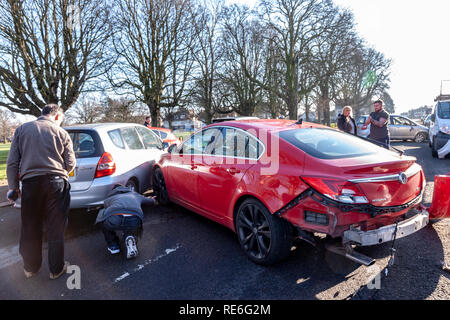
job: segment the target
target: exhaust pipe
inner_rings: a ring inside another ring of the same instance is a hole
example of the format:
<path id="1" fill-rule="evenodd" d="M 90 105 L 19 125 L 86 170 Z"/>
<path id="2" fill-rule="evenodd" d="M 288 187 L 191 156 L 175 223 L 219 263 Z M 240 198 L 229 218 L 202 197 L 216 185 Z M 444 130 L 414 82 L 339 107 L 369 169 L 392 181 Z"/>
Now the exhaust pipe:
<path id="1" fill-rule="evenodd" d="M 329 251 L 334 253 L 345 257 L 357 263 L 361 264 L 365 266 L 370 266 L 374 264 L 376 260 L 365 255 L 361 253 L 354 251 L 352 247 L 350 247 L 352 246 L 344 247 L 340 245 L 336 245 L 330 244 L 332 245 L 326 245 L 326 249 Z"/>

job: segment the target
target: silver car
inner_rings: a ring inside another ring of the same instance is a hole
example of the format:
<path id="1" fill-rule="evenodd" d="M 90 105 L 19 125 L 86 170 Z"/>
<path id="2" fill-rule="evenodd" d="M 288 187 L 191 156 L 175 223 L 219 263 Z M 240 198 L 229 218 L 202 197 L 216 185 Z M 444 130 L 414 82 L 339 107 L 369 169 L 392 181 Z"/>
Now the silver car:
<path id="1" fill-rule="evenodd" d="M 397 115 L 390 115 L 389 129 L 390 135 L 390 140 L 412 140 L 416 142 L 421 143 L 428 139 L 428 128 L 413 121 L 405 117 Z M 363 115 L 358 118 L 357 123 L 358 130 L 357 135 L 366 138 L 370 135 L 370 124 L 366 130 L 361 130 L 364 124 L 368 117 L 368 115 Z"/>
<path id="2" fill-rule="evenodd" d="M 147 128 L 142 125 L 125 123 L 101 123 L 99 124 L 81 125 L 65 127 L 71 137 L 76 157 L 76 167 L 70 174 L 69 181 L 71 185 L 71 208 L 86 208 L 101 207 L 107 195 L 116 183 L 128 186 L 139 192 L 143 193 L 151 187 L 152 166 L 164 152 L 164 146 L 160 138 Z"/>

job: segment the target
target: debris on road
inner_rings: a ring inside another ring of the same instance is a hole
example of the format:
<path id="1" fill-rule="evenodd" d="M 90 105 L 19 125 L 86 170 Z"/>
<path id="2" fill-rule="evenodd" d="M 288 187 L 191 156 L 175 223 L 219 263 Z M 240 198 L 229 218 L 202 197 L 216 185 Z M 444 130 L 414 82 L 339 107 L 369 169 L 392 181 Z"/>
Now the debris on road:
<path id="1" fill-rule="evenodd" d="M 441 260 L 442 269 L 445 271 L 450 272 L 450 265 L 449 265 L 443 260 Z"/>

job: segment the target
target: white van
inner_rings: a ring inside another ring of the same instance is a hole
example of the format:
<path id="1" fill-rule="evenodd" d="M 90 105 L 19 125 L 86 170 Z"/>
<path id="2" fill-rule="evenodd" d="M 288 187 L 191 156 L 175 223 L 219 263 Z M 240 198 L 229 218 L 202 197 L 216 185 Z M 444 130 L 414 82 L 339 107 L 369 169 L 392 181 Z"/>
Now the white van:
<path id="1" fill-rule="evenodd" d="M 429 144 L 431 148 L 433 158 L 434 157 L 438 157 L 438 150 L 444 147 L 450 139 L 450 100 L 446 100 L 438 101 L 432 113 L 429 131 Z"/>

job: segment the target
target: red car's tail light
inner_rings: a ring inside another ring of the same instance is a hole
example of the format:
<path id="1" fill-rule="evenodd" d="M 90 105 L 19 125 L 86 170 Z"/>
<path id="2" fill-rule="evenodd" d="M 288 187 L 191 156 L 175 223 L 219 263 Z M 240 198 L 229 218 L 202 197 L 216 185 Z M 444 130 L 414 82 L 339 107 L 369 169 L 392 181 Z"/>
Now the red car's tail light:
<path id="1" fill-rule="evenodd" d="M 305 182 L 314 189 L 325 196 L 329 197 L 329 198 L 343 203 L 356 204 L 365 204 L 369 202 L 366 196 L 357 184 L 344 180 L 330 178 L 310 177 L 301 177 Z"/>
<path id="2" fill-rule="evenodd" d="M 97 165 L 97 166 L 94 178 L 98 178 L 111 175 L 115 173 L 116 169 L 116 165 L 110 153 L 106 152 L 104 152 Z"/>

